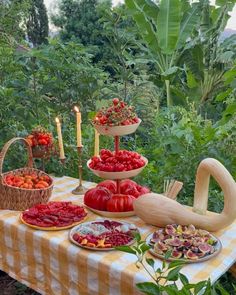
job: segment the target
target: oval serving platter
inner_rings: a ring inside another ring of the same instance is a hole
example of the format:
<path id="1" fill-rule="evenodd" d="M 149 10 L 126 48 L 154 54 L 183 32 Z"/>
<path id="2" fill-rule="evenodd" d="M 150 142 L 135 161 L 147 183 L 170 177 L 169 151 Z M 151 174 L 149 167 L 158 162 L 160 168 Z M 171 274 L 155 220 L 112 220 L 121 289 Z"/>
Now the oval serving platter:
<path id="1" fill-rule="evenodd" d="M 20 215 L 20 221 L 24 224 L 34 229 L 48 231 L 53 231 L 64 230 L 69 229 L 84 222 L 87 219 L 88 213 L 81 221 L 75 222 L 67 226 L 59 227 L 42 227 L 30 224 L 25 221 L 24 220 L 22 217 L 22 212 Z M 86 209 L 85 211 L 87 212 Z"/>
<path id="2" fill-rule="evenodd" d="M 78 232 L 79 228 L 83 226 L 84 225 L 89 225 L 95 222 L 101 222 L 105 220 L 103 219 L 98 219 L 98 220 L 86 222 L 80 224 L 71 229 L 71 230 L 69 233 L 69 240 L 74 244 L 82 248 L 95 251 L 106 251 L 115 250 L 115 248 L 113 247 L 102 248 L 96 247 L 91 247 L 84 245 L 82 245 L 73 239 L 73 235 Z M 125 246 L 129 246 L 135 243 L 135 237 L 133 237 L 132 241 L 131 241 L 127 244 L 125 244 Z M 130 226 L 131 224 L 126 222 L 120 221 L 118 222 L 122 224 L 122 225 L 126 225 Z M 136 229 L 137 234 L 139 232 L 137 228 Z M 113 220 L 108 220 L 111 221 Z"/>
<path id="3" fill-rule="evenodd" d="M 187 259 L 183 258 L 175 258 L 171 257 L 165 260 L 172 262 L 170 261 L 182 261 L 189 264 L 190 263 L 197 263 L 206 261 L 218 255 L 220 252 L 222 248 L 222 246 L 221 242 L 218 238 L 211 234 L 210 234 L 213 239 L 217 240 L 217 241 L 216 245 L 212 246 L 215 248 L 215 252 L 206 256 L 203 257 L 196 260 Z M 165 259 L 164 255 L 158 254 L 158 253 L 154 251 L 153 246 L 150 242 L 151 239 L 153 235 L 153 233 L 146 237 L 146 243 L 151 247 L 149 250 L 150 253 L 154 256 L 163 260 Z"/>
<path id="4" fill-rule="evenodd" d="M 91 211 L 99 215 L 110 218 L 121 218 L 130 217 L 135 215 L 135 212 L 134 211 L 118 212 L 101 211 L 101 210 L 94 209 L 86 205 L 83 206 L 85 206 Z"/>

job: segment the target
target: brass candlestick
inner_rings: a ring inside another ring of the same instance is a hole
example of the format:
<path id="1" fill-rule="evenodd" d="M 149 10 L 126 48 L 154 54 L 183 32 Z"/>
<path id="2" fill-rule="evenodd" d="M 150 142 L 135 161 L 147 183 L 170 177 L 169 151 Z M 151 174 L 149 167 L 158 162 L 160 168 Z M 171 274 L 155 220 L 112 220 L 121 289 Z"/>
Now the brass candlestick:
<path id="1" fill-rule="evenodd" d="M 76 187 L 72 192 L 73 194 L 78 195 L 84 195 L 87 190 L 82 184 L 82 154 L 83 146 L 79 146 L 78 148 L 77 146 L 78 154 L 78 164 L 79 180 L 79 186 Z"/>

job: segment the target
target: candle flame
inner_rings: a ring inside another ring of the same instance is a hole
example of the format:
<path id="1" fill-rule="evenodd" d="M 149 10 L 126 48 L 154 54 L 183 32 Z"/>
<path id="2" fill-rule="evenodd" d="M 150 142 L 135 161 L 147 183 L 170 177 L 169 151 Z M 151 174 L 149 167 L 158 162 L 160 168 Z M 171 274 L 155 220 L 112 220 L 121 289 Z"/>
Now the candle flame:
<path id="1" fill-rule="evenodd" d="M 76 106 L 74 106 L 74 108 L 75 112 L 79 112 L 79 108 Z"/>
<path id="2" fill-rule="evenodd" d="M 60 123 L 60 121 L 58 117 L 55 118 L 56 123 Z"/>

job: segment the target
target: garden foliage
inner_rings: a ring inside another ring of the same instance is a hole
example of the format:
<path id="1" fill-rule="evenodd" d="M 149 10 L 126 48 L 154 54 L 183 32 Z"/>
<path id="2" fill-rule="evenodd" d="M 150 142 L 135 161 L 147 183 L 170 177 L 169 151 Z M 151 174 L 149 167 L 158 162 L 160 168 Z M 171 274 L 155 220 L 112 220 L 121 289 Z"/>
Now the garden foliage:
<path id="1" fill-rule="evenodd" d="M 24 39 L 30 6 L 30 0 L 0 2 L 0 18 L 0 148 L 9 139 L 16 136 L 26 136 L 36 125 L 42 125 L 56 136 L 55 117 L 59 116 L 62 122 L 62 130 L 67 161 L 63 167 L 57 158 L 53 158 L 45 164 L 47 171 L 59 175 L 68 175 L 77 177 L 77 157 L 75 133 L 75 115 L 72 110 L 74 105 L 78 104 L 82 112 L 82 131 L 84 150 L 84 162 L 93 155 L 94 132 L 89 120 L 96 110 L 105 104 L 107 99 L 118 97 L 135 106 L 142 123 L 136 133 L 122 138 L 121 146 L 130 150 L 135 150 L 147 157 L 150 163 L 135 180 L 148 186 L 155 192 L 162 192 L 164 179 L 173 178 L 184 182 L 184 187 L 178 199 L 185 204 L 192 204 L 195 174 L 199 162 L 205 157 L 213 157 L 221 161 L 236 178 L 236 58 L 236 40 L 235 35 L 222 40 L 222 34 L 235 1 L 217 1 L 217 6 L 211 6 L 207 0 L 196 2 L 181 0 L 168 1 L 134 0 L 126 0 L 126 6 L 111 7 L 110 1 L 61 1 L 59 15 L 53 16 L 53 22 L 61 28 L 60 34 L 45 44 L 33 49 L 25 49 L 26 44 Z M 5 162 L 4 169 L 8 170 L 24 164 L 25 157 L 22 149 L 12 150 Z M 223 202 L 221 192 L 215 183 L 211 183 L 209 206 L 210 210 L 221 211 Z M 113 143 L 111 138 L 101 137 L 100 146 L 104 148 L 112 148 Z M 93 181 L 99 180 L 87 170 L 84 164 L 84 178 Z M 96 7 L 96 12 L 91 14 L 91 6 Z M 75 6 L 77 10 L 69 9 Z"/>

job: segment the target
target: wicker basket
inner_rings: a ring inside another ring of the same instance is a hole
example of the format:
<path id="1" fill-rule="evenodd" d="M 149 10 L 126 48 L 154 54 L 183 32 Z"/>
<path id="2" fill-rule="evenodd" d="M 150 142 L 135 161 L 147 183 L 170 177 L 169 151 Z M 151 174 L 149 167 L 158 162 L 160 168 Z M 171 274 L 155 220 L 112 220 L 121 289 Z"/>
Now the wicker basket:
<path id="1" fill-rule="evenodd" d="M 53 185 L 53 181 L 51 177 L 51 184 L 48 188 L 42 189 L 27 189 L 10 186 L 4 183 L 4 177 L 8 174 L 30 173 L 34 172 L 38 176 L 44 175 L 48 175 L 42 171 L 33 168 L 33 162 L 32 151 L 30 146 L 28 142 L 23 138 L 13 138 L 5 144 L 0 154 L 0 209 L 20 210 L 24 210 L 33 206 L 40 203 L 46 203 L 49 199 L 52 193 Z M 12 143 L 17 141 L 21 141 L 26 145 L 28 153 L 28 163 L 27 167 L 14 170 L 6 173 L 2 173 L 4 159 L 7 152 Z"/>

